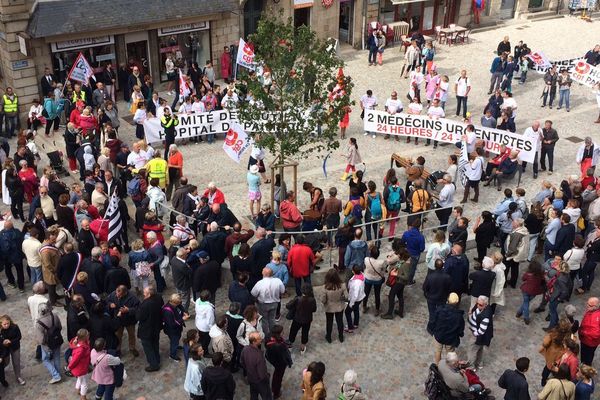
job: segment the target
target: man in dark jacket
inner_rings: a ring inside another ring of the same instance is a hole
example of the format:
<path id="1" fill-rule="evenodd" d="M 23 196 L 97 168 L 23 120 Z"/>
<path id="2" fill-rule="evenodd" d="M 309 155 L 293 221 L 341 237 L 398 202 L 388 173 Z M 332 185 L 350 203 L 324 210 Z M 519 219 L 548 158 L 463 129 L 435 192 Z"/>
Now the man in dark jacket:
<path id="1" fill-rule="evenodd" d="M 8 284 L 13 287 L 18 287 L 22 294 L 24 291 L 24 279 L 22 246 L 23 238 L 21 232 L 13 227 L 13 221 L 6 221 L 4 224 L 4 228 L 0 233 L 0 253 L 8 281 Z M 16 281 L 12 272 L 13 266 L 17 276 Z"/>
<path id="2" fill-rule="evenodd" d="M 468 219 L 464 217 L 457 218 L 457 225 L 450 231 L 449 235 L 448 240 L 450 244 L 458 243 L 462 242 L 463 243 L 467 243 L 468 233 L 467 231 L 468 227 Z"/>
<path id="3" fill-rule="evenodd" d="M 247 373 L 247 380 L 250 387 L 250 397 L 253 399 L 257 399 L 259 394 L 262 400 L 272 400 L 272 394 L 269 382 L 269 376 L 264 355 L 260 347 L 262 340 L 260 332 L 252 332 L 249 336 L 249 345 L 242 350 L 240 361 L 242 366 Z"/>
<path id="4" fill-rule="evenodd" d="M 200 265 L 196 269 L 193 274 L 192 289 L 194 293 L 199 293 L 203 290 L 207 290 L 211 293 L 210 301 L 214 304 L 217 289 L 220 287 L 221 273 L 221 265 L 214 260 L 211 259 L 207 252 L 202 251 L 197 255 L 200 261 Z"/>
<path id="5" fill-rule="evenodd" d="M 497 275 L 492 270 L 494 266 L 494 261 L 489 257 L 484 257 L 482 264 L 482 268 L 469 274 L 469 279 L 472 281 L 470 289 L 471 301 L 471 307 L 475 304 L 478 297 L 482 295 L 489 298 L 491 294 L 492 286 Z"/>
<path id="6" fill-rule="evenodd" d="M 254 304 L 254 300 L 249 291 L 246 285 L 248 281 L 249 277 L 246 272 L 240 272 L 237 276 L 237 280 L 231 282 L 228 293 L 228 297 L 231 302 L 236 302 L 241 305 L 240 309 L 245 310 L 248 305 Z"/>
<path id="7" fill-rule="evenodd" d="M 65 243 L 63 246 L 64 253 L 60 258 L 57 269 L 57 275 L 64 289 L 67 290 L 71 289 L 75 282 L 76 276 L 81 266 L 80 264 L 83 258 L 81 255 L 73 251 L 74 249 L 73 244 L 69 243 Z M 67 302 L 68 305 L 68 298 L 66 298 Z"/>
<path id="8" fill-rule="evenodd" d="M 184 247 L 177 250 L 175 257 L 172 258 L 170 262 L 173 279 L 174 284 L 178 294 L 180 295 L 182 302 L 183 308 L 187 313 L 190 303 L 190 295 L 192 284 L 192 270 L 186 262 L 189 253 Z"/>
<path id="9" fill-rule="evenodd" d="M 119 340 L 119 353 L 124 330 L 127 330 L 129 346 L 129 351 L 136 357 L 140 355 L 136 347 L 136 343 L 135 326 L 137 321 L 136 314 L 141 303 L 134 293 L 130 292 L 126 286 L 121 285 L 113 292 L 109 294 L 106 300 L 107 310 L 111 317 L 118 321 L 119 327 L 115 332 Z"/>
<path id="10" fill-rule="evenodd" d="M 81 270 L 89 275 L 87 285 L 91 292 L 97 294 L 99 297 L 104 292 L 105 268 L 100 260 L 102 253 L 101 247 L 94 247 L 91 251 L 91 257 L 84 260 Z"/>
<path id="11" fill-rule="evenodd" d="M 415 218 L 411 223 L 409 229 L 403 233 L 402 238 L 406 245 L 406 249 L 410 255 L 410 268 L 409 285 L 415 284 L 414 278 L 421 254 L 425 249 L 425 240 L 423 235 L 420 231 L 421 222 L 419 218 Z"/>
<path id="12" fill-rule="evenodd" d="M 512 370 L 506 369 L 498 381 L 498 386 L 501 388 L 506 390 L 504 400 L 530 400 L 529 389 L 527 380 L 525 374 L 529 370 L 530 360 L 524 356 L 516 360 L 516 369 Z"/>
<path id="13" fill-rule="evenodd" d="M 149 365 L 145 369 L 146 372 L 151 372 L 158 371 L 160 367 L 159 340 L 162 327 L 162 307 L 164 304 L 162 297 L 156 293 L 156 289 L 148 285 L 143 291 L 144 299 L 137 310 L 136 316 L 139 323 L 137 336 L 141 341 L 147 361 Z"/>
<path id="14" fill-rule="evenodd" d="M 85 303 L 82 295 L 74 294 L 69 304 L 67 311 L 67 338 L 69 342 L 76 336 L 79 329 L 89 329 L 89 316 L 85 308 Z"/>
<path id="15" fill-rule="evenodd" d="M 271 336 L 266 343 L 265 358 L 273 365 L 274 369 L 272 380 L 272 386 L 273 398 L 277 399 L 281 397 L 281 384 L 286 368 L 291 368 L 293 364 L 289 348 L 282 337 L 283 327 L 280 325 L 274 325 L 271 330 Z"/>
<path id="16" fill-rule="evenodd" d="M 465 325 L 464 316 L 464 311 L 459 309 L 459 296 L 455 293 L 450 293 L 447 304 L 437 307 L 431 321 L 432 330 L 431 333 L 433 335 L 435 344 L 435 361 L 438 365 L 440 361 L 444 346 L 448 352 L 452 352 L 459 346 L 461 337 L 463 337 Z"/>
<path id="17" fill-rule="evenodd" d="M 451 291 L 457 294 L 460 298 L 462 294 L 467 292 L 468 284 L 469 262 L 468 258 L 463 253 L 463 245 L 457 243 L 452 246 L 451 253 L 444 262 L 444 272 L 450 276 L 452 280 Z"/>
<path id="18" fill-rule="evenodd" d="M 552 126 L 552 121 L 546 119 L 544 126 L 542 130 L 542 142 L 540 160 L 541 171 L 546 171 L 546 165 L 545 161 L 547 155 L 548 158 L 549 166 L 549 171 L 553 173 L 554 150 L 556 143 L 559 139 L 558 133 Z"/>
<path id="19" fill-rule="evenodd" d="M 573 247 L 573 243 L 575 236 L 575 225 L 571 223 L 571 218 L 569 214 L 563 213 L 560 218 L 561 220 L 561 226 L 558 231 L 556 235 L 555 244 L 550 253 L 554 256 L 564 256 L 565 253 Z"/>
<path id="20" fill-rule="evenodd" d="M 231 372 L 222 366 L 223 360 L 223 354 L 220 352 L 215 352 L 212 356 L 212 366 L 209 366 L 203 371 L 201 381 L 201 388 L 207 400 L 233 400 L 235 391 L 236 385 Z"/>
<path id="21" fill-rule="evenodd" d="M 427 275 L 422 288 L 427 302 L 429 314 L 429 318 L 427 326 L 427 330 L 431 335 L 433 330 L 432 319 L 433 315 L 437 307 L 443 305 L 448 297 L 452 283 L 451 277 L 443 271 L 444 263 L 441 259 L 435 260 L 435 270 L 431 272 Z"/>
<path id="22" fill-rule="evenodd" d="M 104 289 L 106 293 L 111 293 L 116 290 L 119 286 L 123 285 L 129 289 L 131 289 L 131 282 L 130 277 L 127 271 L 123 267 L 119 265 L 119 258 L 115 256 L 110 256 L 111 268 L 107 270 L 104 283 Z"/>
<path id="23" fill-rule="evenodd" d="M 220 266 L 226 258 L 225 246 L 225 242 L 227 235 L 224 231 L 220 229 L 216 222 L 212 222 L 209 226 L 207 234 L 203 238 L 200 247 L 208 253 L 212 261 L 216 261 Z"/>
<path id="24" fill-rule="evenodd" d="M 182 175 L 179 179 L 180 186 L 174 191 L 171 200 L 173 208 L 180 213 L 184 213 L 184 201 L 187 196 L 192 190 L 195 186 L 188 184 L 188 178 Z M 170 225 L 174 225 L 176 220 L 176 214 L 171 212 L 170 221 Z"/>
<path id="25" fill-rule="evenodd" d="M 78 248 L 82 255 L 87 258 L 91 256 L 91 250 L 97 245 L 97 241 L 95 238 L 93 233 L 90 229 L 90 219 L 84 218 L 81 222 L 81 228 L 79 232 L 78 239 Z"/>
<path id="26" fill-rule="evenodd" d="M 268 235 L 266 230 L 263 228 L 257 228 L 255 235 L 258 240 L 252 245 L 251 250 L 251 255 L 256 265 L 258 270 L 261 271 L 271 260 L 271 252 L 275 246 L 275 242 L 272 235 Z"/>
<path id="27" fill-rule="evenodd" d="M 235 253 L 236 246 L 242 243 L 246 243 L 254 236 L 254 232 L 252 229 L 244 230 L 242 229 L 242 225 L 238 222 L 233 225 L 233 233 L 226 237 L 225 244 L 225 250 L 228 258 L 230 262 L 231 262 L 236 254 Z M 236 247 L 239 248 L 239 246 Z"/>

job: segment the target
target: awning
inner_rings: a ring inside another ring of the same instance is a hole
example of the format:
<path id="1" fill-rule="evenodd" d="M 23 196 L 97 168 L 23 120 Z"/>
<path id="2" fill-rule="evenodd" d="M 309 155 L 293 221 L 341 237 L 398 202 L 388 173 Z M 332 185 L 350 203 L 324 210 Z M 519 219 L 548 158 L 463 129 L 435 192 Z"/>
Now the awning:
<path id="1" fill-rule="evenodd" d="M 397 5 L 413 3 L 422 2 L 427 1 L 425 0 L 391 0 L 391 1 L 393 5 Z"/>

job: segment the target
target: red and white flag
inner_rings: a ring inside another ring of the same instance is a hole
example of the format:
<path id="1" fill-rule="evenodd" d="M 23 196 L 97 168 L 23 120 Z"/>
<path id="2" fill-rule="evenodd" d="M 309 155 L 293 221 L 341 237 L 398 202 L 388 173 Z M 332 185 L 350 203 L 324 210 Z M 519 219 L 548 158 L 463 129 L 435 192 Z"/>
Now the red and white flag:
<path id="1" fill-rule="evenodd" d="M 253 47 L 249 43 L 245 42 L 242 38 L 240 38 L 238 48 L 237 56 L 236 60 L 237 64 L 251 70 L 255 70 L 255 66 L 254 59 L 255 55 Z"/>
<path id="2" fill-rule="evenodd" d="M 249 148 L 253 141 L 251 137 L 249 137 L 241 126 L 237 122 L 233 122 L 231 126 L 226 135 L 223 145 L 223 149 L 230 158 L 236 162 L 240 163 L 243 153 Z"/>
<path id="3" fill-rule="evenodd" d="M 93 69 L 88 62 L 81 52 L 80 52 L 73 65 L 68 75 L 68 79 L 78 81 L 82 83 L 88 83 L 91 76 L 94 74 Z"/>
<path id="4" fill-rule="evenodd" d="M 186 97 L 190 96 L 191 92 L 189 87 L 185 79 L 181 69 L 179 69 L 179 102 L 183 102 Z"/>

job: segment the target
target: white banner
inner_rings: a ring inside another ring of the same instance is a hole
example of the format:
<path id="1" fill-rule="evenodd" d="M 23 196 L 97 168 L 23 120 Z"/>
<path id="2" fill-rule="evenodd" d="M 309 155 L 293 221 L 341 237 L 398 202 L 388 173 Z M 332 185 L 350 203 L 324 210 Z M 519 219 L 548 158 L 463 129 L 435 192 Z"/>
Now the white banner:
<path id="1" fill-rule="evenodd" d="M 69 73 L 68 78 L 72 80 L 78 81 L 84 83 L 88 83 L 89 79 L 94 73 L 92 68 L 88 62 L 85 58 L 80 52 L 72 67 Z"/>
<path id="2" fill-rule="evenodd" d="M 454 144 L 461 141 L 462 136 L 466 130 L 467 124 L 443 118 L 433 120 L 429 116 L 400 113 L 391 115 L 384 111 L 370 110 L 365 110 L 364 121 L 364 131 L 401 136 L 424 138 Z M 537 142 L 522 135 L 507 131 L 475 126 L 477 137 L 485 141 L 485 150 L 494 153 L 499 153 L 502 144 L 512 149 L 519 150 L 519 159 L 528 162 L 533 162 L 537 148 Z"/>
<path id="3" fill-rule="evenodd" d="M 223 144 L 223 149 L 228 156 L 233 160 L 238 163 L 240 163 L 241 158 L 244 152 L 249 148 L 252 143 L 252 140 L 238 123 L 233 122 L 230 129 L 228 131 Z"/>
<path id="4" fill-rule="evenodd" d="M 532 69 L 536 72 L 540 74 L 544 74 L 553 66 L 557 66 L 557 73 L 562 69 L 567 69 L 570 74 L 573 71 L 578 62 L 581 61 L 581 57 L 577 57 L 579 58 L 575 58 L 559 61 L 550 61 L 550 66 L 541 66 L 535 65 Z"/>
<path id="5" fill-rule="evenodd" d="M 572 80 L 590 87 L 594 87 L 596 85 L 600 83 L 600 68 L 591 65 L 587 63 L 583 60 L 580 60 L 575 67 L 571 73 Z"/>
<path id="6" fill-rule="evenodd" d="M 175 127 L 175 139 L 185 139 L 204 135 L 228 132 L 231 127 L 231 122 L 230 113 L 224 110 L 195 114 L 178 114 L 179 125 Z M 161 142 L 166 138 L 159 118 L 149 118 L 144 121 L 144 128 L 146 140 L 149 143 Z"/>
<path id="7" fill-rule="evenodd" d="M 251 46 L 247 43 L 240 37 L 238 48 L 237 56 L 236 60 L 237 64 L 242 66 L 250 70 L 255 70 L 255 66 L 254 59 L 255 56 L 254 51 Z"/>
<path id="8" fill-rule="evenodd" d="M 548 69 L 547 68 L 551 67 L 551 63 L 548 59 L 543 52 L 532 52 L 526 56 L 528 59 L 532 61 L 535 67 L 544 68 Z"/>

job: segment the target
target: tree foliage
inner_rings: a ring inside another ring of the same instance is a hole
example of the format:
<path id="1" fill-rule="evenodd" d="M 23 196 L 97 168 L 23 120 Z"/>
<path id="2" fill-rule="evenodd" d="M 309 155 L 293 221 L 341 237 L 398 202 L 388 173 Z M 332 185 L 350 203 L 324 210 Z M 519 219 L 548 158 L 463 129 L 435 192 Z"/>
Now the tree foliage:
<path id="1" fill-rule="evenodd" d="M 243 68 L 239 75 L 253 101 L 241 103 L 238 110 L 241 121 L 257 123 L 255 131 L 251 133 L 258 145 L 277 155 L 278 161 L 283 162 L 290 158 L 298 158 L 314 152 L 337 149 L 339 145 L 337 139 L 338 125 L 351 103 L 350 96 L 353 85 L 349 76 L 338 77 L 338 71 L 344 64 L 335 52 L 335 41 L 318 39 L 314 31 L 305 26 L 295 28 L 291 19 L 285 22 L 279 17 L 263 13 L 256 33 L 248 37 L 255 50 L 255 61 L 257 65 L 270 70 L 273 82 L 270 92 L 266 90 L 259 76 Z M 332 96 L 331 91 L 337 86 L 337 96 Z"/>

